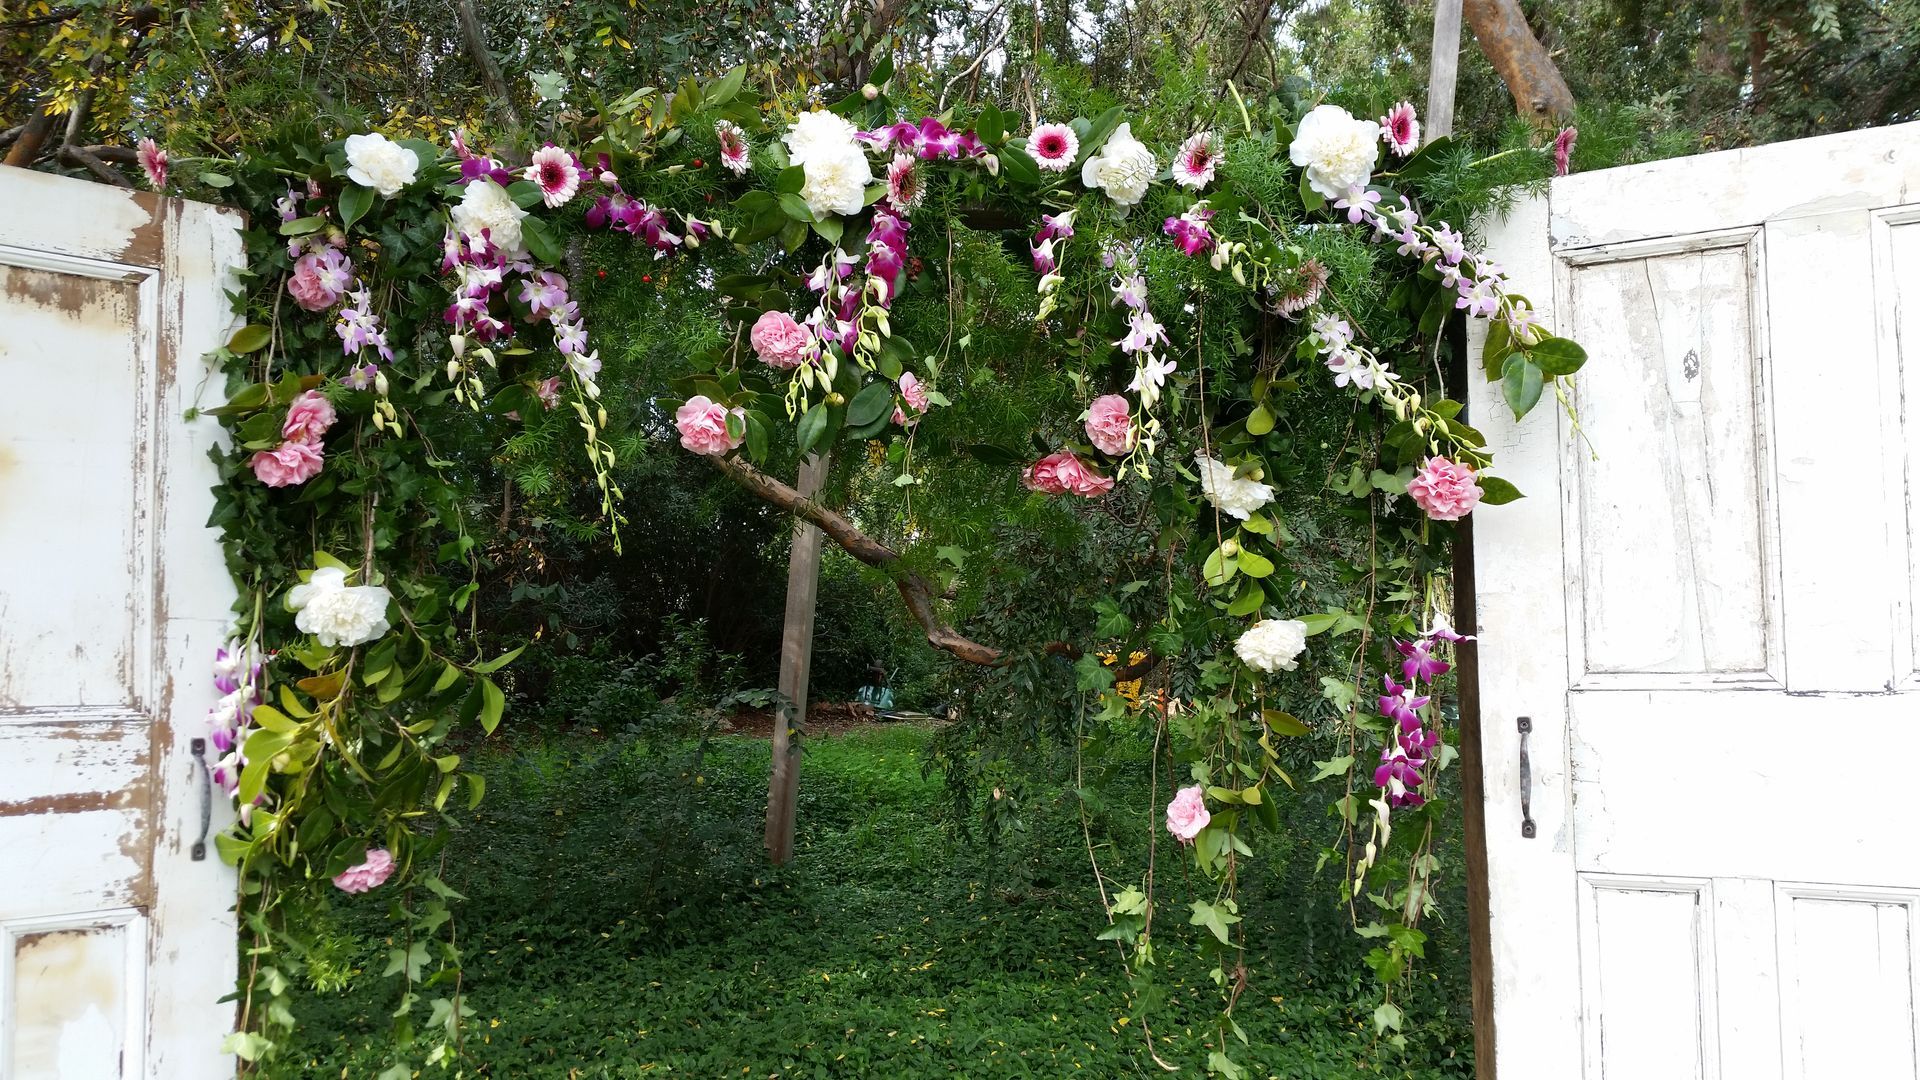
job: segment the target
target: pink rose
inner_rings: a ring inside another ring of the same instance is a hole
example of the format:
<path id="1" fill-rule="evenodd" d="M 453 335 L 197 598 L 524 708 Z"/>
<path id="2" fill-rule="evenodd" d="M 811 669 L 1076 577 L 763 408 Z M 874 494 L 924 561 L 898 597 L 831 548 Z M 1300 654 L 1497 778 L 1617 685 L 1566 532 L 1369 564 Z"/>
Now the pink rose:
<path id="1" fill-rule="evenodd" d="M 929 407 L 928 392 L 912 372 L 904 372 L 900 377 L 898 383 L 901 394 L 908 405 L 918 412 L 925 413 Z"/>
<path id="2" fill-rule="evenodd" d="M 1090 470 L 1072 452 L 1060 451 L 1041 459 L 1028 469 L 1025 482 L 1030 489 L 1052 495 L 1071 494 L 1089 498 L 1105 494 L 1115 485 L 1112 479 L 1100 476 Z"/>
<path id="3" fill-rule="evenodd" d="M 1473 510 L 1483 493 L 1476 482 L 1473 468 L 1436 456 L 1427 460 L 1408 485 L 1408 493 L 1419 507 L 1433 520 L 1456 521 Z"/>
<path id="4" fill-rule="evenodd" d="M 1184 843 L 1190 843 L 1210 822 L 1210 814 L 1204 804 L 1203 788 L 1197 784 L 1179 790 L 1167 807 L 1166 818 L 1168 831 Z"/>
<path id="5" fill-rule="evenodd" d="M 393 856 L 387 849 L 368 849 L 363 862 L 344 871 L 333 878 L 334 885 L 343 891 L 352 894 L 364 893 L 385 883 L 391 875 L 395 867 Z"/>
<path id="6" fill-rule="evenodd" d="M 320 444 L 298 441 L 289 441 L 270 451 L 257 451 L 250 460 L 251 468 L 258 479 L 267 486 L 278 488 L 303 484 L 319 473 L 323 466 L 323 450 Z"/>
<path id="7" fill-rule="evenodd" d="M 810 341 L 808 332 L 784 311 L 770 310 L 760 315 L 750 332 L 750 342 L 761 360 L 772 366 L 780 368 L 794 368 L 801 364 Z"/>
<path id="8" fill-rule="evenodd" d="M 1132 449 L 1134 440 L 1129 404 L 1126 398 L 1117 394 L 1108 394 L 1098 398 L 1091 404 L 1085 425 L 1090 441 L 1102 452 L 1115 457 L 1124 455 Z"/>
<path id="9" fill-rule="evenodd" d="M 312 312 L 323 311 L 335 305 L 351 283 L 351 267 L 344 255 L 329 246 L 299 257 L 295 263 L 294 271 L 287 284 L 288 292 L 302 309 Z"/>
<path id="10" fill-rule="evenodd" d="M 689 400 L 676 411 L 676 426 L 680 434 L 680 444 L 691 452 L 721 456 L 739 445 L 740 440 L 731 436 L 727 429 L 728 409 L 701 394 Z M 744 410 L 735 408 L 732 413 L 744 417 Z"/>
<path id="11" fill-rule="evenodd" d="M 291 405 L 282 429 L 283 439 L 294 442 L 319 443 L 326 432 L 336 420 L 336 413 L 331 403 L 316 390 L 309 390 L 298 396 Z"/>

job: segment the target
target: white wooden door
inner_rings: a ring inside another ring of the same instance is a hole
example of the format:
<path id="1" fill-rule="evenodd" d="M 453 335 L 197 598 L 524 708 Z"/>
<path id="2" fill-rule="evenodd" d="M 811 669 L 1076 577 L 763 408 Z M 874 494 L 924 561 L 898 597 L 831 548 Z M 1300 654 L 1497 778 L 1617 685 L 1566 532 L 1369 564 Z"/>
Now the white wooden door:
<path id="1" fill-rule="evenodd" d="M 241 257 L 238 216 L 212 207 L 0 166 L 0 709 L 0 1078 L 7 1080 L 175 1080 L 233 1075 L 232 1061 L 217 1051 L 234 1022 L 233 1006 L 219 1001 L 232 987 L 236 963 L 233 874 L 216 856 L 195 861 L 206 789 L 192 750 L 214 698 L 210 668 L 234 596 L 209 519 L 216 473 L 207 455 L 219 429 L 211 419 L 184 420 L 189 407 L 217 403 L 224 387 L 203 359 L 233 323 L 223 291 Z M 226 806 L 212 806 L 211 829 L 227 823 Z"/>
<path id="2" fill-rule="evenodd" d="M 1562 178 L 1490 229 L 1490 250 L 1560 331 L 1583 342 L 1591 356 L 1573 397 L 1590 447 L 1548 401 L 1518 426 L 1476 373 L 1471 406 L 1507 475 L 1529 498 L 1474 514 L 1496 1059 L 1501 1080 L 1910 1080 L 1920 1075 L 1915 1009 L 1920 902 L 1920 619 L 1920 123 Z M 1523 836 L 1519 717 L 1530 717 L 1532 839 Z"/>

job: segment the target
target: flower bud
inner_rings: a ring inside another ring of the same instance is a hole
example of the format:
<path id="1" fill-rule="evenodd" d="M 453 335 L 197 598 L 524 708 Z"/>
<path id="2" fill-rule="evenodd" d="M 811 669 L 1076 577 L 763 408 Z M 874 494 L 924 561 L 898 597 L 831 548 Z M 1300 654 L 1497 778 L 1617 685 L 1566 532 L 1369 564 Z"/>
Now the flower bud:
<path id="1" fill-rule="evenodd" d="M 461 365 L 458 359 L 450 359 L 447 363 L 446 370 L 449 381 L 453 381 L 457 380 L 461 369 Z"/>
<path id="2" fill-rule="evenodd" d="M 990 175 L 997 177 L 1000 171 L 1000 161 L 997 155 L 993 154 L 988 154 L 983 157 L 983 163 Z"/>
<path id="3" fill-rule="evenodd" d="M 1241 545 L 1234 539 L 1227 539 L 1221 544 L 1220 551 L 1222 556 L 1229 558 L 1235 557 L 1241 553 Z"/>
<path id="4" fill-rule="evenodd" d="M 467 341 L 465 335 L 456 333 L 449 336 L 449 343 L 456 358 L 464 356 Z"/>
<path id="5" fill-rule="evenodd" d="M 846 404 L 846 399 L 844 395 L 836 391 L 829 393 L 826 397 L 826 402 L 831 406 L 840 406 Z"/>
<path id="6" fill-rule="evenodd" d="M 389 393 L 389 384 L 383 369 L 375 373 L 373 383 L 376 393 L 382 397 L 386 397 Z"/>
<path id="7" fill-rule="evenodd" d="M 861 91 L 862 96 L 865 100 L 870 101 L 876 100 L 880 92 L 879 87 L 871 83 L 867 83 L 862 86 Z"/>

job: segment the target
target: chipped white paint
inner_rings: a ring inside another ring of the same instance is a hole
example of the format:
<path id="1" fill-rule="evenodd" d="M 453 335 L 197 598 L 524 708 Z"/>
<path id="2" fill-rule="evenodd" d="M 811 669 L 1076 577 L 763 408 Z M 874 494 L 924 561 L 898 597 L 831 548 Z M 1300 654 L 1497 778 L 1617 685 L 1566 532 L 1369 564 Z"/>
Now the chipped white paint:
<path id="1" fill-rule="evenodd" d="M 235 966 L 232 872 L 217 860 L 190 861 L 203 793 L 190 748 L 214 696 L 208 668 L 234 598 L 214 532 L 206 528 L 216 476 L 206 455 L 220 431 L 212 419 L 182 422 L 188 408 L 215 404 L 219 383 L 203 358 L 233 325 L 224 291 L 241 256 L 238 218 L 229 211 L 13 169 L 0 171 L 0 377 L 10 392 L 0 397 L 0 566 L 0 743 L 0 1075 L 10 1080 L 218 1077 L 234 1070 L 218 1048 L 235 1017 L 219 999 L 231 989 Z M 216 800 L 214 830 L 231 816 Z"/>
<path id="2" fill-rule="evenodd" d="M 1920 376 L 1920 124 L 1558 179 L 1490 229 L 1490 252 L 1558 326 L 1591 351 L 1575 396 L 1585 438 L 1549 402 L 1517 426 L 1492 387 L 1473 377 L 1472 412 L 1524 501 L 1475 514 L 1497 1074 L 1504 1078 L 1813 1080 L 1920 1076 L 1916 937 L 1920 884 L 1902 785 L 1861 760 L 1897 769 L 1920 709 Z M 1531 717 L 1533 840 L 1521 837 L 1517 717 Z"/>

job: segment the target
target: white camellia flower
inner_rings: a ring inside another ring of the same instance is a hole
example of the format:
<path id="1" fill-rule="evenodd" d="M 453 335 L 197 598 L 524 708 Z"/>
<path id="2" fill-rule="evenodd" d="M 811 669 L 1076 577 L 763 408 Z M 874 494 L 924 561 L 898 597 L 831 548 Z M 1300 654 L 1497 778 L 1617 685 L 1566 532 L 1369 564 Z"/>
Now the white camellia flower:
<path id="1" fill-rule="evenodd" d="M 1328 199 L 1340 199 L 1354 186 L 1364 186 L 1371 175 L 1379 147 L 1380 125 L 1375 121 L 1358 119 L 1339 106 L 1319 105 L 1301 120 L 1289 150 L 1291 163 L 1303 167 L 1311 188 Z"/>
<path id="2" fill-rule="evenodd" d="M 345 572 L 336 567 L 323 567 L 314 571 L 307 582 L 289 590 L 287 605 L 296 611 L 296 627 L 303 632 L 312 634 L 321 645 L 332 647 L 351 647 L 378 639 L 391 629 L 385 613 L 392 597 L 384 586 L 349 586 L 345 584 Z"/>
<path id="3" fill-rule="evenodd" d="M 1275 490 L 1269 485 L 1245 478 L 1236 477 L 1234 468 L 1216 459 L 1202 457 L 1197 459 L 1203 493 L 1219 510 L 1242 521 L 1272 500 Z"/>
<path id="4" fill-rule="evenodd" d="M 849 215 L 859 213 L 865 205 L 865 190 L 874 179 L 868 159 L 855 145 L 840 152 L 831 154 L 819 153 L 804 164 L 805 181 L 799 194 L 815 217 L 823 219 L 831 215 Z"/>
<path id="5" fill-rule="evenodd" d="M 512 259 L 525 254 L 521 222 L 529 213 L 517 205 L 505 189 L 491 179 L 479 179 L 467 185 L 461 202 L 451 210 L 452 225 L 471 242 L 478 242 L 483 231 L 487 232 L 492 243 Z"/>
<path id="6" fill-rule="evenodd" d="M 1118 206 L 1131 206 L 1140 201 L 1158 169 L 1152 151 L 1130 134 L 1130 123 L 1121 123 L 1096 154 L 1083 164 L 1082 181 L 1086 187 L 1103 189 Z"/>
<path id="7" fill-rule="evenodd" d="M 1288 619 L 1264 619 L 1254 624 L 1236 640 L 1234 648 L 1239 658 L 1251 668 L 1267 673 L 1283 670 L 1292 671 L 1298 667 L 1297 657 L 1306 649 L 1306 624 L 1300 620 Z"/>
<path id="8" fill-rule="evenodd" d="M 345 153 L 349 164 L 348 177 L 357 184 L 374 189 L 382 196 L 390 197 L 415 181 L 420 162 L 419 156 L 411 149 L 392 142 L 382 134 L 349 135 L 345 141 Z"/>
<path id="9" fill-rule="evenodd" d="M 833 215 L 852 215 L 865 207 L 865 188 L 875 180 L 865 152 L 855 138 L 857 130 L 853 124 L 837 114 L 823 110 L 814 110 L 800 115 L 784 138 L 790 162 L 803 168 L 805 181 L 799 194 L 815 218 L 824 219 Z"/>
<path id="10" fill-rule="evenodd" d="M 828 110 L 815 110 L 798 115 L 793 126 L 783 139 L 788 148 L 790 165 L 805 165 L 816 159 L 838 156 L 848 149 L 860 150 L 856 139 L 857 127 L 841 116 Z"/>

